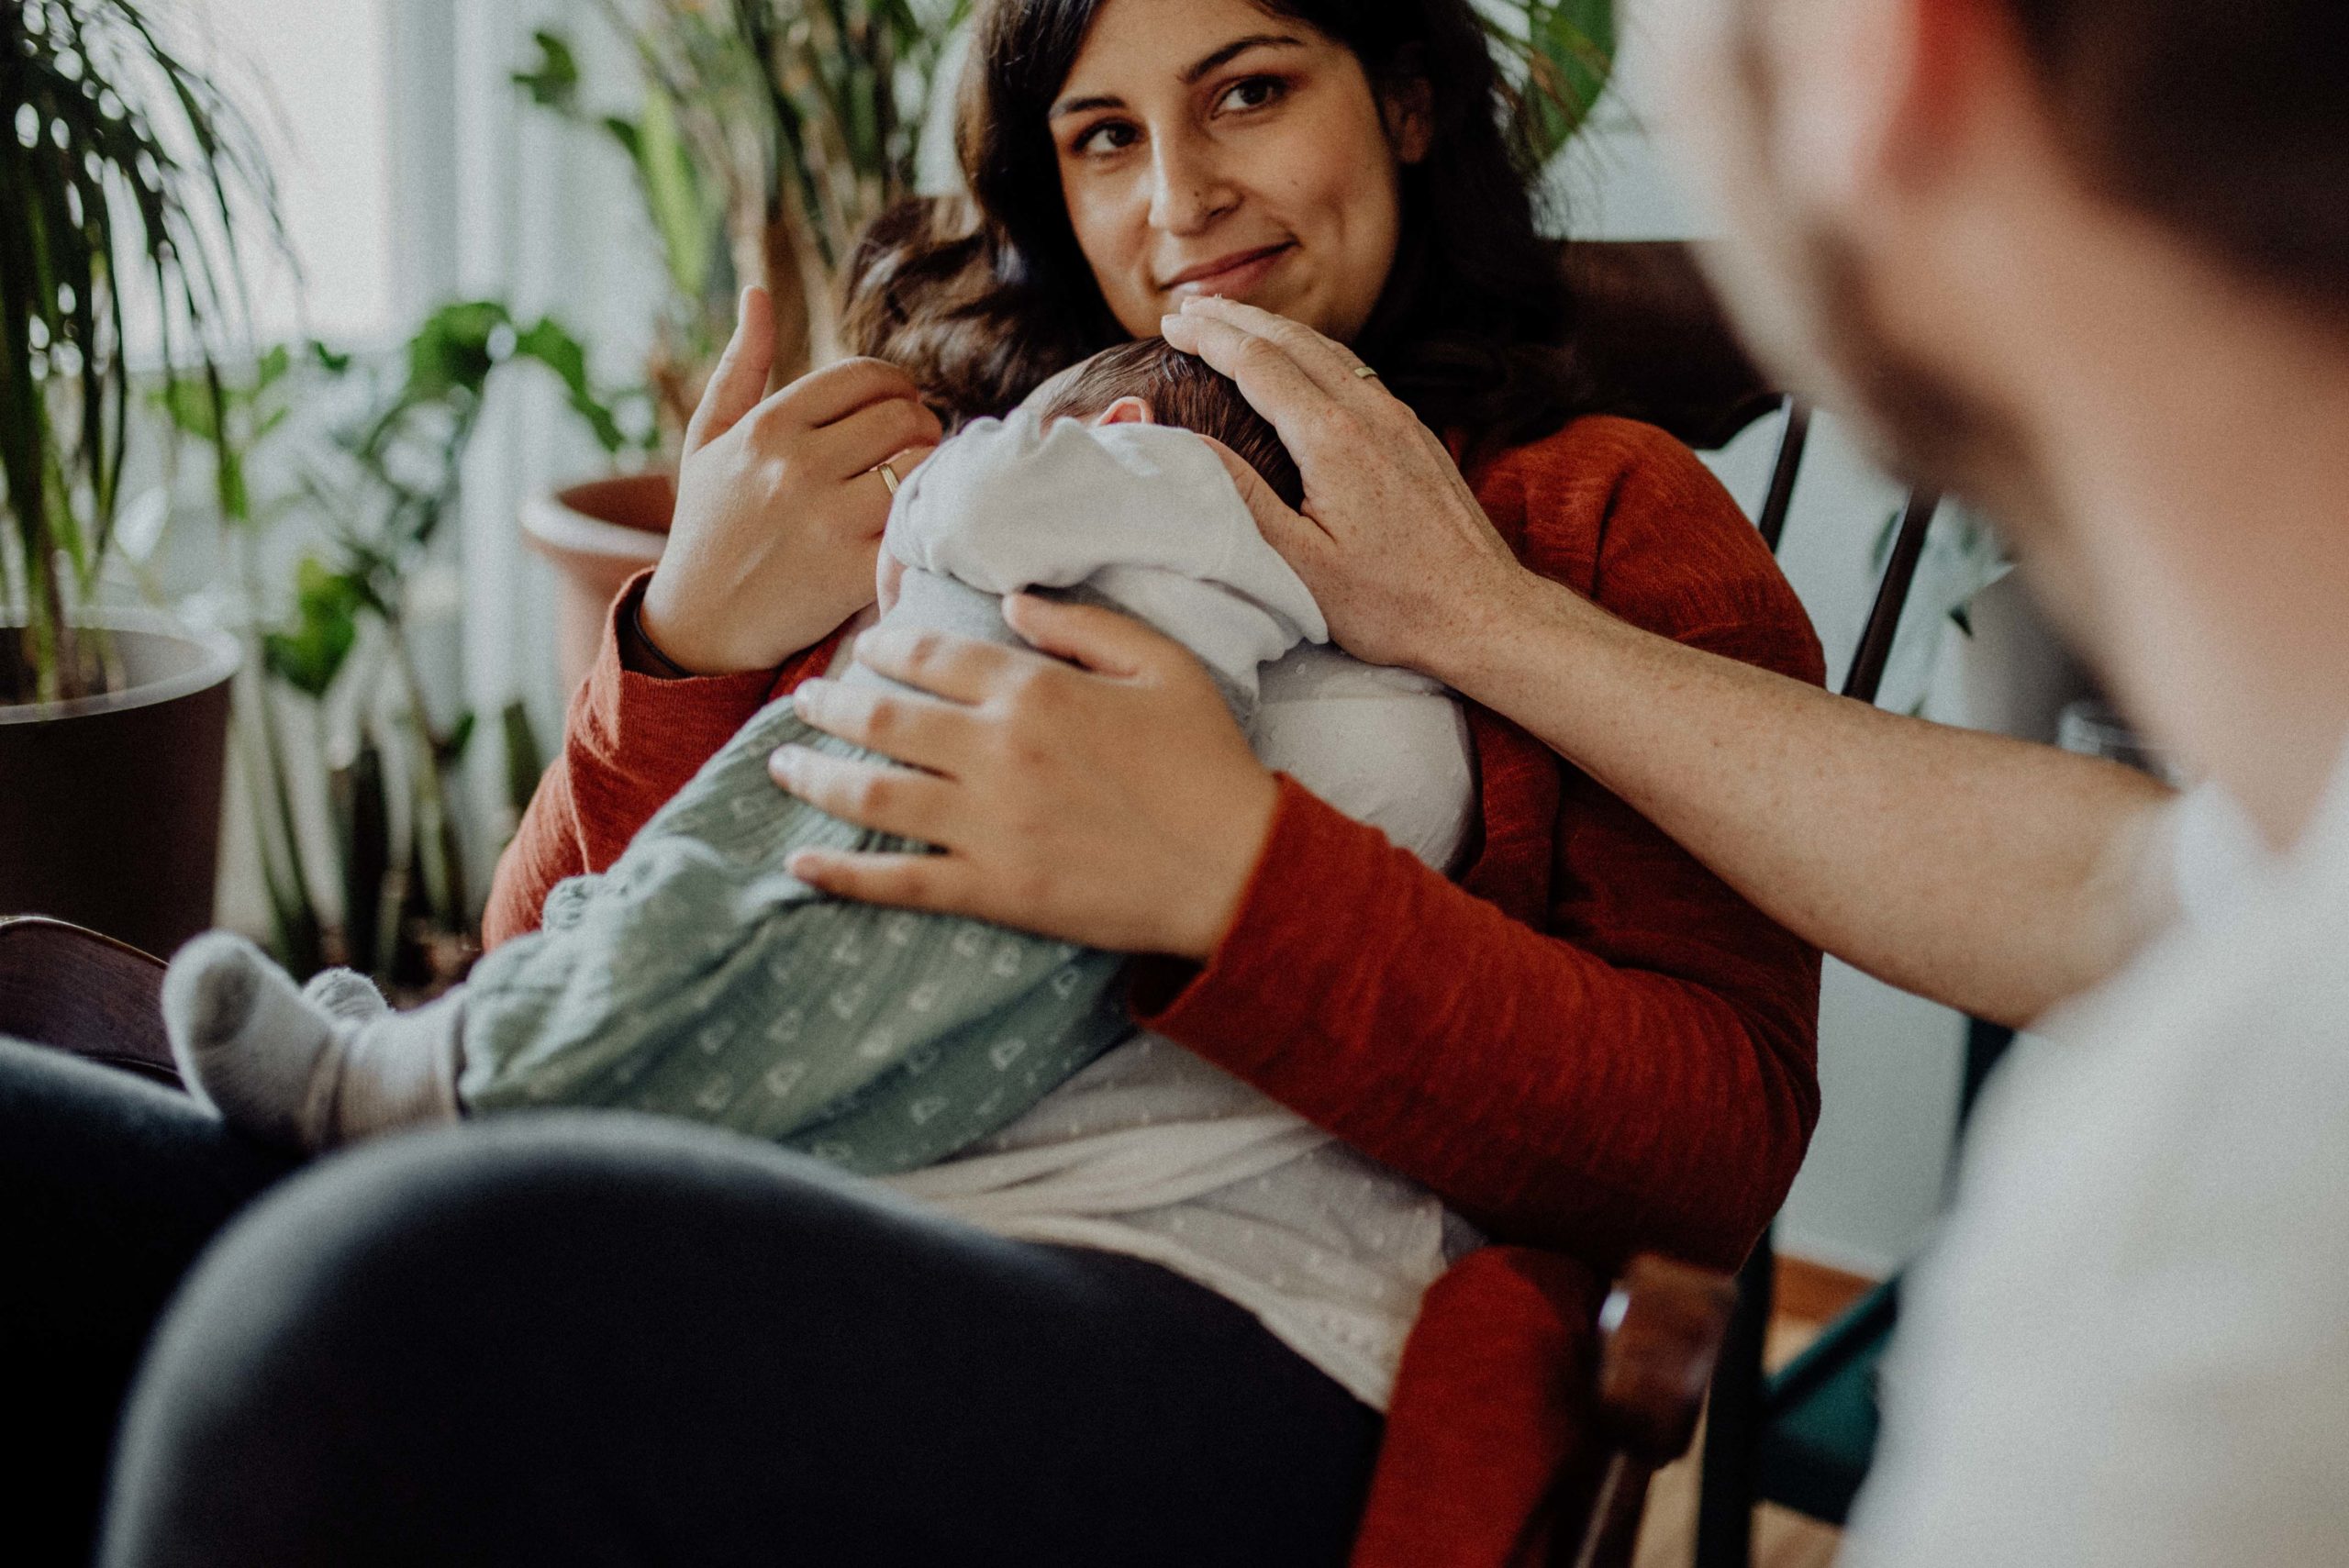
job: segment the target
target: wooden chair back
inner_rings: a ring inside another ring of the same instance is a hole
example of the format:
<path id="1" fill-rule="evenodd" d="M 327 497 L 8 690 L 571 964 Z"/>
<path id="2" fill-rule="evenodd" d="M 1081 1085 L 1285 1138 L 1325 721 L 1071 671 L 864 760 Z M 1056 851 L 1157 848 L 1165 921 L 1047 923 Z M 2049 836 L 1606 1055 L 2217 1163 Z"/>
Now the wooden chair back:
<path id="1" fill-rule="evenodd" d="M 1634 1260 L 1611 1291 L 1600 1314 L 1598 1374 L 1592 1402 L 1592 1427 L 1600 1435 L 1600 1462 L 1594 1474 L 1562 1478 L 1557 1523 L 1582 1518 L 1579 1530 L 1553 1527 L 1551 1568 L 1631 1568 L 1653 1474 L 1687 1451 L 1716 1365 L 1736 1296 L 1731 1279 L 1650 1254 Z"/>
<path id="2" fill-rule="evenodd" d="M 180 1087 L 161 1018 L 161 995 L 164 967 L 161 961 L 126 943 L 59 919 L 29 916 L 0 918 L 0 1035 L 60 1050 Z"/>

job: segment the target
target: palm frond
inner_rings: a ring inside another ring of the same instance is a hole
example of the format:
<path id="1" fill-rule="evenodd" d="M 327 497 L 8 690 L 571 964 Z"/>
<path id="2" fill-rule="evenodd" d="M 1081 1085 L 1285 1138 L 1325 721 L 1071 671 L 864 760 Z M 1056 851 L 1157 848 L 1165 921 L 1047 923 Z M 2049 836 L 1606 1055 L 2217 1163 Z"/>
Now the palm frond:
<path id="1" fill-rule="evenodd" d="M 274 189 L 249 126 L 211 81 L 181 63 L 134 0 L 0 0 L 0 469 L 14 580 L 5 584 L 21 603 L 23 627 L 0 638 L 0 701 L 49 700 L 102 689 L 107 677 L 96 648 L 76 646 L 74 613 L 97 579 L 111 542 L 128 445 L 132 367 L 128 360 L 122 285 L 128 269 L 148 273 L 160 304 L 163 379 L 192 381 L 220 413 L 219 361 L 244 339 L 250 317 L 241 291 L 240 216 L 259 216 L 272 242 L 284 247 Z"/>

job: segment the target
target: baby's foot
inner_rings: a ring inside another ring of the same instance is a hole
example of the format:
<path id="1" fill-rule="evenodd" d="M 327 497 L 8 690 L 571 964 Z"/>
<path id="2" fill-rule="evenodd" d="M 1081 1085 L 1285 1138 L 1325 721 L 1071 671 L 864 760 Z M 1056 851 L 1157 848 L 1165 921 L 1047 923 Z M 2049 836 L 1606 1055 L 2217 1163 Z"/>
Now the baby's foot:
<path id="1" fill-rule="evenodd" d="M 317 1149 L 325 1101 L 330 1098 L 340 1054 L 334 1015 L 304 995 L 286 973 L 243 938 L 217 930 L 194 939 L 173 958 L 165 979 L 161 1002 L 173 1056 L 192 1094 L 216 1109 L 229 1126 L 258 1139 L 305 1149 Z"/>
<path id="2" fill-rule="evenodd" d="M 390 1005 L 372 980 L 352 969 L 337 967 L 321 971 L 302 986 L 302 996 L 335 1019 L 362 1024 L 390 1013 Z"/>
<path id="3" fill-rule="evenodd" d="M 173 1054 L 191 1090 L 234 1128 L 253 1137 L 316 1151 L 402 1127 L 455 1121 L 460 1115 L 455 1087 L 461 1056 L 462 988 L 415 1013 L 395 1014 L 369 980 L 349 970 L 327 970 L 299 990 L 285 973 L 241 937 L 216 931 L 192 940 L 174 959 L 165 978 L 163 1006 Z"/>

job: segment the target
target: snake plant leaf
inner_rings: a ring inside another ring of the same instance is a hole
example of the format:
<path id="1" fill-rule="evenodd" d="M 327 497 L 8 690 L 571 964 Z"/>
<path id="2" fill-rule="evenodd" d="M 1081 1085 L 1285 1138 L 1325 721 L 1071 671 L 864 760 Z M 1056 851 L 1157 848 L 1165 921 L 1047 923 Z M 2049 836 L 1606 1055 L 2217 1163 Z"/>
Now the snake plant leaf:
<path id="1" fill-rule="evenodd" d="M 637 126 L 634 159 L 673 283 L 682 295 L 696 295 L 707 285 L 718 232 L 716 213 L 699 172 L 666 101 L 658 95 L 649 95 Z"/>
<path id="2" fill-rule="evenodd" d="M 0 4 L 0 475 L 7 497 L 5 525 L 16 584 L 30 612 L 25 630 L 0 639 L 0 700 L 71 695 L 104 687 L 107 672 L 76 650 L 73 608 L 95 584 L 110 544 L 128 443 L 131 385 L 120 286 L 129 273 L 145 273 L 161 301 L 162 379 L 190 384 L 213 403 L 214 441 L 226 436 L 217 363 L 238 343 L 245 322 L 239 270 L 253 217 L 282 249 L 274 195 L 250 131 L 212 82 L 186 68 L 150 26 L 147 0 Z"/>
<path id="3" fill-rule="evenodd" d="M 524 702 L 518 698 L 507 703 L 499 716 L 505 746 L 505 777 L 507 800 L 518 814 L 527 809 L 536 792 L 546 765 L 545 757 Z"/>

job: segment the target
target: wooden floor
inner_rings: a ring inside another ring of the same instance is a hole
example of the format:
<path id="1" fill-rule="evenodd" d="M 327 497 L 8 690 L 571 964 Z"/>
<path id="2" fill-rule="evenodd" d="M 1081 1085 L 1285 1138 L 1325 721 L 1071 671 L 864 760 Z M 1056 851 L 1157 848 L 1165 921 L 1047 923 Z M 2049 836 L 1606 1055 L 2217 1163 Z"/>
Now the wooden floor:
<path id="1" fill-rule="evenodd" d="M 1636 1568 L 1687 1568 L 1693 1560 L 1701 1429 L 1687 1457 L 1659 1473 L 1653 1484 L 1635 1561 Z M 1868 1283 L 1795 1262 L 1791 1271 L 1782 1263 L 1777 1297 L 1783 1307 L 1774 1321 L 1765 1355 L 1774 1369 L 1798 1352 L 1837 1312 L 1866 1288 Z M 1839 1546 L 1841 1531 L 1775 1505 L 1764 1505 L 1757 1513 L 1753 1540 L 1753 1568 L 1829 1568 Z"/>

